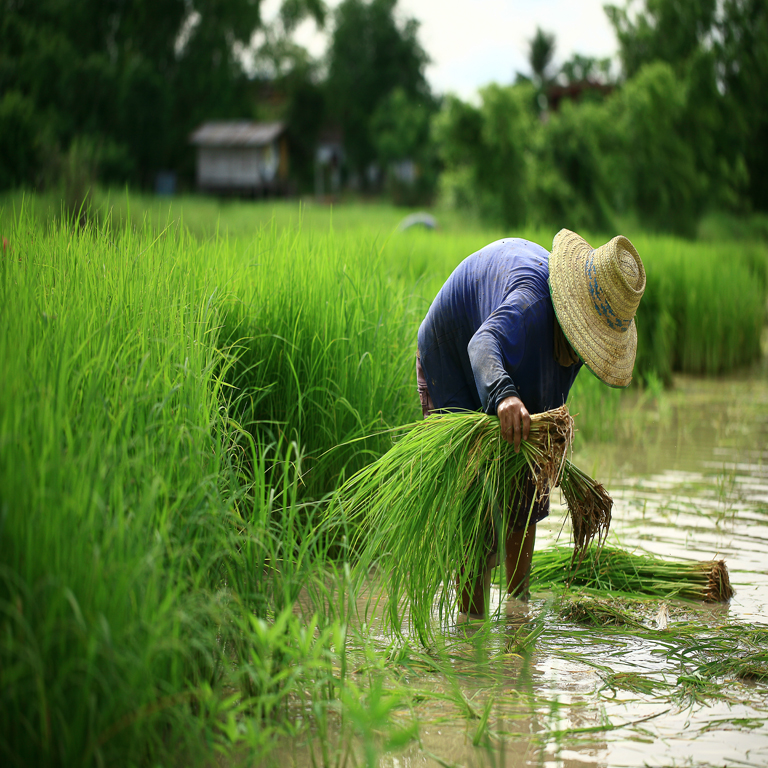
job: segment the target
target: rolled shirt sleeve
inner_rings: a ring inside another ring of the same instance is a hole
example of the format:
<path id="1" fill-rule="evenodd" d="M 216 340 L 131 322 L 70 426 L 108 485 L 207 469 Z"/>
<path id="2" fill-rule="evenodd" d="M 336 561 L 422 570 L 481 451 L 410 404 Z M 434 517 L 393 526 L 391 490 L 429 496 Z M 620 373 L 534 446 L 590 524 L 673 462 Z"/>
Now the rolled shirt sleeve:
<path id="1" fill-rule="evenodd" d="M 526 337 L 526 325 L 524 312 L 530 302 L 522 292 L 514 291 L 506 298 L 503 304 L 493 311 L 472 337 L 468 345 L 468 352 L 475 382 L 483 409 L 487 414 L 495 415 L 499 404 L 506 398 L 512 396 L 521 397 L 511 373 L 519 369 L 525 353 Z"/>

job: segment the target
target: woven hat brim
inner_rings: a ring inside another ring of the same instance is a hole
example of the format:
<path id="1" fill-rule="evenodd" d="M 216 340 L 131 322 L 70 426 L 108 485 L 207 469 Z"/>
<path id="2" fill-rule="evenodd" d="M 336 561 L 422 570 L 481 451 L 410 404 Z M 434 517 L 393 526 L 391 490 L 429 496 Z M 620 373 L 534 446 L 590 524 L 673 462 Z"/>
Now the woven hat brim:
<path id="1" fill-rule="evenodd" d="M 568 341 L 588 368 L 605 383 L 613 387 L 626 387 L 631 383 L 637 347 L 637 332 L 634 318 L 625 332 L 611 329 L 598 314 L 590 297 L 585 268 L 586 259 L 593 249 L 585 240 L 575 233 L 563 230 L 555 239 L 549 260 L 550 288 L 553 305 L 557 319 Z"/>

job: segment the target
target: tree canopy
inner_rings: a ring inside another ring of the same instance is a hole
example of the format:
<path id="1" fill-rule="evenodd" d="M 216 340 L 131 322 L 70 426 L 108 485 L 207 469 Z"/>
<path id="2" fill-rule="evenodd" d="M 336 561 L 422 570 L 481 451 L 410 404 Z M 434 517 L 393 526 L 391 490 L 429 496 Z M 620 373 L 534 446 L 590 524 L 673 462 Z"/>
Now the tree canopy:
<path id="1" fill-rule="evenodd" d="M 327 87 L 329 114 L 344 131 L 344 140 L 351 168 L 362 176 L 367 166 L 377 159 L 376 141 L 372 118 L 380 106 L 396 89 L 408 101 L 429 108 L 434 103 L 423 71 L 429 59 L 417 39 L 418 23 L 414 18 L 398 24 L 395 14 L 397 0 L 343 0 L 335 11 L 335 24 L 328 54 L 328 72 Z"/>
<path id="2" fill-rule="evenodd" d="M 260 0 L 3 0 L 0 22 L 0 114 L 28 126 L 25 153 L 32 156 L 69 145 L 76 136 L 90 136 L 98 146 L 106 173 L 146 183 L 155 170 L 183 165 L 189 131 L 202 119 L 240 116 L 245 105 L 246 79 L 236 55 L 237 45 L 245 46 L 260 23 Z M 29 181 L 26 161 L 5 163 L 3 182 Z"/>
<path id="3" fill-rule="evenodd" d="M 542 29 L 537 27 L 535 35 L 529 42 L 529 62 L 535 83 L 538 87 L 542 87 L 548 83 L 550 79 L 550 69 L 554 56 L 556 45 L 554 34 L 544 32 Z"/>
<path id="4" fill-rule="evenodd" d="M 768 103 L 765 98 L 768 87 L 768 3 L 763 0 L 645 0 L 633 15 L 630 1 L 625 7 L 607 6 L 606 11 L 616 31 L 625 75 L 629 80 L 648 64 L 658 61 L 667 62 L 687 89 L 687 104 L 681 132 L 686 141 L 697 155 L 697 164 L 714 186 L 732 187 L 739 168 L 743 168 L 745 198 L 754 209 L 768 211 Z"/>
<path id="5" fill-rule="evenodd" d="M 615 77 L 609 62 L 578 53 L 556 68 L 554 35 L 539 28 L 529 42 L 529 75 L 518 75 L 516 86 L 494 85 L 481 90 L 479 106 L 449 96 L 442 102 L 432 94 L 424 74 L 429 58 L 418 40 L 419 22 L 401 15 L 396 0 L 342 0 L 331 14 L 321 0 L 281 0 L 276 18 L 265 26 L 260 0 L 0 0 L 0 187 L 39 184 L 63 166 L 66 152 L 89 168 L 98 163 L 101 180 L 150 186 L 158 170 L 173 170 L 190 179 L 194 167 L 188 134 L 201 122 L 213 119 L 284 119 L 288 125 L 294 179 L 302 189 L 312 188 L 317 137 L 323 126 L 342 129 L 348 176 L 365 188 L 369 170 L 418 169 L 425 198 L 441 170 L 443 194 L 508 225 L 534 219 L 604 228 L 615 214 L 634 214 L 653 227 L 692 233 L 700 213 L 714 206 L 768 211 L 768 11 L 767 0 L 632 0 L 605 8 L 617 36 L 622 73 Z M 323 60 L 314 60 L 291 36 L 306 17 L 329 29 L 329 48 Z M 543 97 L 561 85 L 551 104 Z M 586 81 L 608 85 L 590 90 Z"/>

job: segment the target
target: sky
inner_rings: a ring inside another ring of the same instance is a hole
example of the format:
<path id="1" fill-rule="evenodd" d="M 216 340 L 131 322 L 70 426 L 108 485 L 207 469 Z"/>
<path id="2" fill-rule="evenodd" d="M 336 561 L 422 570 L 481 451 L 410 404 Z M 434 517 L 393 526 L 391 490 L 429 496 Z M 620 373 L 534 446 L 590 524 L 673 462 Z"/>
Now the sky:
<path id="1" fill-rule="evenodd" d="M 490 82 L 508 83 L 513 81 L 517 71 L 528 72 L 528 41 L 534 36 L 537 26 L 556 37 L 555 64 L 560 65 L 575 53 L 600 58 L 614 56 L 618 46 L 613 30 L 602 7 L 609 0 L 399 0 L 397 7 L 401 17 L 416 18 L 420 23 L 419 40 L 432 61 L 425 72 L 434 92 L 441 94 L 452 92 L 466 99 L 475 99 L 478 88 Z M 323 55 L 328 38 L 316 29 L 314 23 L 307 21 L 297 30 L 295 39 L 315 56 Z M 261 8 L 266 21 L 275 14 L 281 0 L 265 0 Z M 325 0 L 330 9 L 338 5 L 339 0 Z M 624 0 L 613 0 L 614 4 L 624 6 Z"/>

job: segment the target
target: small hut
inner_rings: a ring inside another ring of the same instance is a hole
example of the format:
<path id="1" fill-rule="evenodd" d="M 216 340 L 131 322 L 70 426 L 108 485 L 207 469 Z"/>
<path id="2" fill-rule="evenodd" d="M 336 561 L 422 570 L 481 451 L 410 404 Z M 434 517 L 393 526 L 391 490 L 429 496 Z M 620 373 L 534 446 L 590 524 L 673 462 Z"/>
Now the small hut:
<path id="1" fill-rule="evenodd" d="M 203 191 L 257 196 L 284 193 L 288 183 L 288 146 L 285 123 L 280 122 L 219 121 L 205 123 L 192 133 L 189 141 L 197 147 L 197 187 Z"/>

